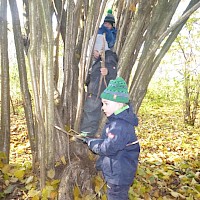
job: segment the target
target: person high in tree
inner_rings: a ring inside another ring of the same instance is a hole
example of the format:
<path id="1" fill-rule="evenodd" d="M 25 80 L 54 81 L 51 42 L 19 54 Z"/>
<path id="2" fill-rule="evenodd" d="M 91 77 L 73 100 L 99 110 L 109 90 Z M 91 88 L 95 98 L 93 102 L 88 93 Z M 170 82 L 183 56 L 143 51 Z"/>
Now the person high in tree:
<path id="1" fill-rule="evenodd" d="M 105 32 L 106 36 L 106 40 L 108 44 L 108 46 L 111 50 L 113 48 L 116 41 L 117 29 L 115 27 L 115 19 L 112 13 L 112 11 L 113 10 L 109 9 L 103 23 L 99 29 L 98 32 L 98 34 L 104 34 Z"/>

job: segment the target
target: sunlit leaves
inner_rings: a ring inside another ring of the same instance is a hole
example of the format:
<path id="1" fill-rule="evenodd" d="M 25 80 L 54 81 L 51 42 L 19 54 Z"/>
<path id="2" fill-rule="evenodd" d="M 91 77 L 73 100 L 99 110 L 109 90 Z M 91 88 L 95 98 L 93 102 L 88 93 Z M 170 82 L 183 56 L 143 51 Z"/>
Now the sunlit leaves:
<path id="1" fill-rule="evenodd" d="M 81 195 L 80 190 L 77 185 L 76 187 L 75 185 L 73 193 L 76 200 L 77 199 L 78 200 Z"/>
<path id="2" fill-rule="evenodd" d="M 174 103 L 169 106 L 170 102 L 166 102 L 165 106 L 159 106 L 151 101 L 152 102 L 148 102 L 148 110 L 142 106 L 139 114 L 140 124 L 137 129 L 137 133 L 140 140 L 141 147 L 140 162 L 137 172 L 135 181 L 129 192 L 131 199 L 152 199 L 152 197 L 156 199 L 198 199 L 199 197 L 200 180 L 199 176 L 200 162 L 199 127 L 185 126 L 182 121 L 182 110 L 180 109 L 180 105 Z"/>
<path id="3" fill-rule="evenodd" d="M 31 197 L 36 200 L 39 199 L 40 191 L 34 190 L 36 189 L 30 189 L 28 193 L 28 197 Z"/>
<path id="4" fill-rule="evenodd" d="M 131 3 L 129 7 L 129 10 L 133 12 L 137 11 L 136 10 L 136 5 L 133 3 Z"/>
<path id="5" fill-rule="evenodd" d="M 62 156 L 61 159 L 62 162 L 65 166 L 67 163 L 64 156 Z"/>
<path id="6" fill-rule="evenodd" d="M 31 163 L 32 156 L 31 154 L 30 143 L 28 139 L 28 135 L 26 123 L 24 119 L 25 119 L 24 114 L 20 114 L 22 115 L 16 115 L 12 116 L 11 121 L 11 138 L 10 159 L 10 163 L 23 163 L 28 162 L 26 163 Z M 17 107 L 19 107 L 18 105 Z M 31 167 L 31 164 L 30 165 Z"/>
<path id="7" fill-rule="evenodd" d="M 14 176 L 20 180 L 22 180 L 25 174 L 25 171 L 23 170 L 17 170 L 14 172 Z"/>
<path id="8" fill-rule="evenodd" d="M 94 180 L 95 189 L 95 193 L 99 196 L 102 196 L 104 190 L 105 191 L 106 190 L 106 186 L 105 182 L 100 176 L 96 176 Z"/>
<path id="9" fill-rule="evenodd" d="M 27 184 L 31 183 L 34 179 L 34 178 L 35 177 L 31 176 L 27 178 L 25 183 Z"/>
<path id="10" fill-rule="evenodd" d="M 55 170 L 53 169 L 49 169 L 51 170 L 47 171 L 47 176 L 51 179 L 53 179 L 55 175 Z"/>
<path id="11" fill-rule="evenodd" d="M 45 199 L 51 198 L 52 193 L 54 190 L 53 186 L 49 185 L 50 186 L 45 186 L 45 187 L 42 191 L 42 199 L 47 200 Z"/>

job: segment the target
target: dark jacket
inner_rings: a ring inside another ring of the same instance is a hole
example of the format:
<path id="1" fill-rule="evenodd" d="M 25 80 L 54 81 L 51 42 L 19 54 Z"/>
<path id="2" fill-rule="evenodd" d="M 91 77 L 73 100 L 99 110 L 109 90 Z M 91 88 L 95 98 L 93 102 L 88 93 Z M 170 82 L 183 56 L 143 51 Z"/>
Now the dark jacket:
<path id="1" fill-rule="evenodd" d="M 133 183 L 134 178 L 137 168 L 140 149 L 139 143 L 134 144 L 129 146 L 125 146 L 137 140 L 134 127 L 138 125 L 138 120 L 136 116 L 133 112 L 131 105 L 129 108 L 116 115 L 114 114 L 109 117 L 107 122 L 104 128 L 103 133 L 101 139 L 103 140 L 98 139 L 91 142 L 89 146 L 92 151 L 100 155 L 100 157 L 97 162 L 97 166 L 102 172 L 106 181 L 106 182 L 117 185 L 129 185 Z"/>
<path id="2" fill-rule="evenodd" d="M 101 58 L 98 58 L 93 64 L 90 70 L 86 85 L 88 86 L 88 90 L 87 88 L 88 93 L 97 96 L 99 87 L 100 80 L 101 74 L 100 70 L 101 66 Z M 117 74 L 117 65 L 118 59 L 116 53 L 110 50 L 107 50 L 105 53 L 105 66 L 108 70 L 108 74 L 105 77 L 107 85 L 108 85 L 109 81 L 116 78 Z M 100 91 L 100 95 L 103 92 L 106 87 L 106 86 L 103 80 L 102 82 Z"/>

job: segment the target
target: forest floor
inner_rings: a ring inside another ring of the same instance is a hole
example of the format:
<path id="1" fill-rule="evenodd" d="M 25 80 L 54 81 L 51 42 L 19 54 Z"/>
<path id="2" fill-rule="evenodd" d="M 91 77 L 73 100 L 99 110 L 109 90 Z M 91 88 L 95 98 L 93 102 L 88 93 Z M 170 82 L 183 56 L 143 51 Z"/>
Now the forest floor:
<path id="1" fill-rule="evenodd" d="M 140 140 L 141 150 L 139 165 L 135 180 L 129 192 L 130 200 L 157 200 L 178 199 L 195 200 L 200 199 L 200 139 L 199 135 L 200 131 L 200 123 L 198 118 L 195 126 L 187 126 L 183 124 L 183 119 L 181 105 L 168 102 L 164 104 L 150 104 L 144 102 L 139 112 L 139 125 L 136 129 L 139 140 Z M 47 184 L 48 186 L 41 194 L 38 188 L 38 180 L 31 168 L 31 157 L 30 144 L 28 140 L 27 130 L 23 114 L 12 115 L 11 126 L 11 142 L 10 165 L 5 165 L 0 161 L 0 199 L 12 199 L 14 200 L 29 199 L 35 200 L 40 199 L 56 199 L 59 180 L 53 180 Z M 98 176 L 94 188 L 99 188 L 103 182 Z M 74 189 L 74 196 L 77 192 L 77 188 Z M 106 199 L 104 194 L 101 199 Z M 86 198 L 78 198 L 77 196 L 76 200 Z M 0 154 L 0 159 L 4 156 Z"/>

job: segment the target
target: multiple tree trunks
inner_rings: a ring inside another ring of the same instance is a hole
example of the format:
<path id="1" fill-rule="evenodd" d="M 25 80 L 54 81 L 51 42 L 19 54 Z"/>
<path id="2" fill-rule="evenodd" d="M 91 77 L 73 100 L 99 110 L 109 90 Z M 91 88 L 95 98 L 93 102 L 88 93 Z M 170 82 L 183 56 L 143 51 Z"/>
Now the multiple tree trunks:
<path id="1" fill-rule="evenodd" d="M 47 174 L 45 173 L 50 169 L 54 170 L 54 165 L 56 160 L 63 156 L 68 160 L 66 167 L 63 172 L 59 190 L 59 199 L 69 199 L 68 195 L 72 196 L 73 187 L 77 184 L 83 186 L 82 190 L 86 190 L 91 191 L 91 185 L 89 179 L 95 174 L 94 163 L 88 159 L 88 148 L 82 144 L 70 141 L 69 137 L 59 133 L 54 129 L 54 125 L 58 125 L 63 128 L 67 129 L 72 128 L 78 131 L 80 122 L 84 99 L 84 83 L 88 64 L 87 59 L 88 42 L 92 35 L 97 33 L 98 28 L 106 6 L 107 0 L 102 1 L 102 5 L 95 0 L 75 1 L 71 0 L 67 1 L 65 6 L 61 0 L 50 1 L 46 0 L 30 1 L 25 1 L 27 22 L 26 33 L 30 45 L 26 51 L 30 69 L 32 88 L 32 93 L 29 93 L 28 82 L 26 75 L 26 64 L 22 46 L 23 44 L 22 35 L 16 4 L 17 0 L 10 0 L 11 11 L 13 18 L 13 27 L 15 38 L 15 43 L 18 60 L 19 74 L 24 105 L 32 152 L 34 156 L 33 167 L 39 159 L 40 169 L 40 187 L 44 189 Z M 191 0 L 183 14 L 175 23 L 171 25 L 174 16 L 180 2 L 180 0 L 144 0 L 134 1 L 117 1 L 113 8 L 115 8 L 118 34 L 115 48 L 119 57 L 119 69 L 118 74 L 126 80 L 130 87 L 130 98 L 134 105 L 137 114 L 147 90 L 149 83 L 159 64 L 191 14 L 200 7 L 200 0 Z M 1 98 L 1 124 L 0 147 L 7 155 L 9 159 L 9 135 L 10 127 L 9 104 L 10 100 L 9 85 L 7 22 L 5 18 L 7 9 L 7 4 L 5 0 L 0 0 L 0 28 L 1 68 L 2 75 L 1 84 L 2 93 Z M 61 67 L 63 76 L 62 89 L 59 102 L 55 105 L 54 98 L 54 91 L 60 91 L 56 88 L 60 79 L 57 77 L 54 81 L 55 70 L 59 70 L 60 64 L 58 60 L 54 63 L 54 46 L 57 50 L 56 56 L 58 57 L 58 47 L 60 50 L 60 42 L 54 42 L 55 39 L 53 34 L 52 17 L 54 13 L 57 20 L 57 39 L 60 33 L 63 40 L 62 59 L 64 62 Z M 94 168 L 94 173 L 90 170 Z M 31 109 L 34 104 L 34 110 Z"/>

